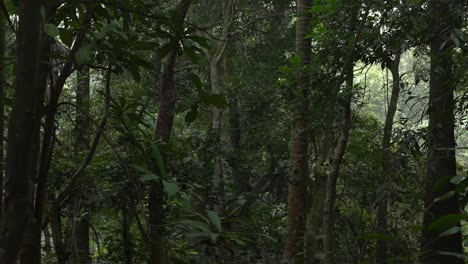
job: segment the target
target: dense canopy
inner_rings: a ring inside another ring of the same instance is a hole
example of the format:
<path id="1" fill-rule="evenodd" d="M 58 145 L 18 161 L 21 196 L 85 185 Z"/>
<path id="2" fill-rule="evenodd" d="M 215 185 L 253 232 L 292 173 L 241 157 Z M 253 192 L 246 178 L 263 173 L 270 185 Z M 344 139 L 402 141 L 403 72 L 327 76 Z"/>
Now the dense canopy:
<path id="1" fill-rule="evenodd" d="M 42 0 L 2 0 L 0 7 L 0 165 L 0 264 L 76 263 L 173 264 L 257 264 L 270 263 L 293 264 L 460 264 L 468 262 L 468 119 L 468 0 Z"/>

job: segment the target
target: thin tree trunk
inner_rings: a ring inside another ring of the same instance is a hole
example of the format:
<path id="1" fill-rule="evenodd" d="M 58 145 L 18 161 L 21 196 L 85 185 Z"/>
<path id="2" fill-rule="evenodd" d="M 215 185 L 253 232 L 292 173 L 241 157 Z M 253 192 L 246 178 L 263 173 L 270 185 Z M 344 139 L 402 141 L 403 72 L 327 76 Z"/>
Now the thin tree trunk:
<path id="1" fill-rule="evenodd" d="M 455 176 L 457 172 L 456 167 L 454 125 L 454 93 L 456 82 L 453 70 L 454 64 L 452 56 L 453 44 L 450 37 L 453 29 L 460 22 L 454 11 L 459 1 L 431 1 L 428 8 L 431 19 L 432 30 L 430 44 L 431 67 L 429 87 L 429 123 L 427 137 L 428 152 L 427 161 L 427 168 L 425 180 L 425 194 L 424 201 L 425 207 L 421 245 L 421 263 L 447 263 L 460 264 L 464 263 L 463 259 L 449 254 L 463 254 L 462 237 L 461 231 L 450 235 L 439 237 L 438 232 L 429 229 L 429 225 L 439 217 L 454 214 L 460 213 L 459 197 L 455 194 L 451 198 L 441 201 L 434 201 L 434 199 L 454 189 L 450 182 L 434 191 L 434 186 L 439 180 Z M 457 226 L 461 226 L 458 221 Z"/>
<path id="2" fill-rule="evenodd" d="M 335 148 L 330 170 L 327 178 L 323 217 L 323 244 L 325 255 L 324 264 L 332 264 L 336 263 L 335 257 L 336 255 L 335 244 L 336 246 L 336 240 L 334 231 L 335 219 L 336 186 L 341 166 L 344 156 L 349 136 L 351 125 L 351 107 L 353 91 L 353 87 L 354 73 L 353 74 L 354 62 L 347 65 L 346 74 L 346 85 L 345 94 L 344 113 L 341 136 Z"/>
<path id="3" fill-rule="evenodd" d="M 51 234 L 48 226 L 47 226 L 43 229 L 44 237 L 44 247 L 47 260 L 48 259 L 50 259 L 52 254 L 52 253 Z"/>
<path id="4" fill-rule="evenodd" d="M 95 153 L 107 122 L 111 100 L 111 93 L 110 89 L 111 84 L 112 66 L 109 64 L 106 75 L 105 95 L 103 115 L 102 119 L 96 129 L 96 133 L 92 141 L 89 151 L 79 167 L 78 168 L 73 175 L 71 175 L 68 183 L 64 190 L 58 194 L 51 208 L 51 218 L 50 220 L 54 244 L 58 260 L 60 264 L 64 263 L 67 261 L 70 254 L 65 247 L 66 244 L 63 240 L 60 212 L 64 205 L 68 203 L 73 196 L 73 189 L 81 178 L 84 171 L 93 159 Z M 69 239 L 65 240 L 69 242 Z"/>
<path id="5" fill-rule="evenodd" d="M 19 2 L 18 14 L 19 18 L 19 25 L 16 38 L 16 78 L 15 93 L 8 132 L 7 162 L 6 171 L 6 212 L 2 218 L 1 243 L 0 263 L 10 264 L 16 262 L 21 249 L 26 229 L 31 223 L 33 212 L 33 181 L 35 174 L 39 144 L 39 137 L 42 103 L 45 92 L 39 81 L 39 67 L 40 43 L 41 35 L 40 30 L 41 18 L 40 13 L 41 5 L 39 1 L 24 0 Z"/>
<path id="6" fill-rule="evenodd" d="M 223 212 L 224 196 L 224 177 L 223 168 L 222 161 L 223 163 L 222 155 L 220 147 L 221 143 L 222 114 L 222 110 L 214 105 L 213 110 L 212 123 L 212 127 L 214 151 L 213 157 L 214 169 L 213 178 L 216 190 L 218 196 L 217 205 L 217 212 Z M 214 94 L 220 94 L 220 84 L 219 69 L 218 67 L 219 61 L 215 60 L 210 62 L 210 66 L 211 92 Z"/>
<path id="7" fill-rule="evenodd" d="M 4 123 L 5 122 L 4 115 L 5 105 L 4 101 L 5 91 L 4 93 L 6 80 L 5 69 L 5 63 L 6 41 L 6 35 L 7 31 L 6 26 L 6 19 L 4 16 L 3 12 L 0 12 L 0 137 L 1 135 L 0 144 L 0 218 L 3 213 L 4 206 L 3 202 L 4 188 L 4 164 L 5 160 L 4 155 L 4 130 L 5 132 Z"/>
<path id="8" fill-rule="evenodd" d="M 175 111 L 176 97 L 174 83 L 174 72 L 177 54 L 179 40 L 175 39 L 175 44 L 173 48 L 164 59 L 160 81 L 160 86 L 159 113 L 154 137 L 156 144 L 165 144 L 169 143 L 170 136 L 172 129 Z M 167 254 L 165 232 L 163 225 L 165 224 L 164 199 L 164 191 L 162 178 L 151 182 L 149 188 L 149 219 L 150 229 L 151 251 L 151 259 L 150 263 L 155 264 L 164 264 L 168 263 Z M 191 4 L 192 0 L 181 0 L 178 5 L 176 10 L 177 14 L 178 27 L 182 28 L 185 20 L 186 15 Z M 156 164 L 151 164 L 151 168 L 156 168 Z"/>
<path id="9" fill-rule="evenodd" d="M 383 186 L 387 186 L 390 181 L 391 174 L 393 170 L 391 152 L 390 148 L 392 135 L 394 117 L 397 109 L 398 101 L 400 90 L 400 76 L 399 67 L 401 54 L 397 52 L 390 68 L 393 81 L 390 101 L 387 112 L 383 131 L 382 150 L 383 154 L 382 159 Z M 378 231 L 383 235 L 387 235 L 388 201 L 388 194 L 384 192 L 381 200 L 378 206 L 377 219 L 378 217 Z M 386 239 L 377 240 L 376 251 L 376 257 L 375 264 L 387 264 L 387 243 Z"/>
<path id="10" fill-rule="evenodd" d="M 125 255 L 124 263 L 127 264 L 133 264 L 133 252 L 131 238 L 131 231 L 132 219 L 127 208 L 123 207 L 122 209 L 121 207 L 122 219 L 122 238 L 124 245 L 124 257 Z"/>
<path id="11" fill-rule="evenodd" d="M 85 66 L 77 72 L 77 80 L 76 103 L 77 108 L 81 109 L 82 111 L 76 111 L 75 146 L 75 152 L 78 156 L 83 150 L 88 150 L 90 143 L 89 133 L 90 125 L 88 117 L 83 112 L 89 113 L 90 109 L 90 72 L 89 67 Z M 87 264 L 91 263 L 91 260 L 89 244 L 89 234 L 90 230 L 89 213 L 85 215 L 79 215 L 79 219 L 74 219 L 74 226 L 72 234 L 72 247 L 75 252 L 74 256 L 76 263 L 83 264 Z M 81 212 L 85 210 L 86 198 L 86 193 L 85 189 L 87 180 L 82 178 L 86 177 L 84 171 L 80 177 L 81 179 L 77 185 L 77 191 L 74 201 L 75 212 Z"/>
<path id="12" fill-rule="evenodd" d="M 209 64 L 211 87 L 211 92 L 214 94 L 220 94 L 221 90 L 221 78 L 219 74 L 219 65 L 224 54 L 226 47 L 229 43 L 231 26 L 234 18 L 234 8 L 235 10 L 237 0 L 223 0 L 222 3 L 223 8 L 222 17 L 222 30 L 220 40 L 218 40 L 216 46 L 207 56 Z M 224 181 L 223 168 L 222 164 L 223 162 L 221 150 L 221 139 L 222 117 L 222 110 L 214 106 L 212 112 L 212 125 L 211 129 L 212 135 L 212 142 L 214 147 L 213 160 L 214 165 L 213 180 L 218 198 L 216 208 L 218 212 L 222 213 L 224 205 Z"/>
<path id="13" fill-rule="evenodd" d="M 348 87 L 352 74 L 352 70 L 354 63 L 354 56 L 358 41 L 358 37 L 363 29 L 369 10 L 368 6 L 363 17 L 364 18 L 357 29 L 356 25 L 358 20 L 359 9 L 359 5 L 353 5 L 350 12 L 349 49 L 345 55 L 342 69 L 332 90 L 328 104 L 324 114 L 324 120 L 323 137 L 321 141 L 317 160 L 314 165 L 313 176 L 314 174 L 314 184 L 312 190 L 314 200 L 307 216 L 307 223 L 305 240 L 305 258 L 307 264 L 319 263 L 322 258 L 331 255 L 327 252 L 321 252 L 321 243 L 323 246 L 322 250 L 333 248 L 333 244 L 332 240 L 326 242 L 325 234 L 322 235 L 323 231 L 333 229 L 323 225 L 324 223 L 324 210 L 330 211 L 330 205 L 334 206 L 336 181 L 347 142 L 347 136 L 343 137 L 346 133 L 342 133 L 342 136 L 338 144 L 335 148 L 333 160 L 335 164 L 330 169 L 326 164 L 333 146 L 332 142 L 333 126 L 335 118 L 335 109 L 338 97 L 338 93 L 343 82 L 346 81 Z M 345 116 L 343 128 L 350 125 L 346 123 L 346 116 Z M 328 208 L 325 207 L 326 199 L 328 199 Z M 348 98 L 349 104 L 351 99 Z"/>
<path id="14" fill-rule="evenodd" d="M 63 240 L 62 226 L 60 213 L 60 209 L 58 208 L 52 207 L 52 209 L 50 213 L 50 222 L 52 238 L 53 243 L 56 257 L 57 259 L 57 263 L 59 264 L 63 264 L 67 263 L 69 255 L 69 253 L 67 249 Z"/>
<path id="15" fill-rule="evenodd" d="M 295 115 L 291 132 L 290 155 L 290 163 L 288 179 L 288 196 L 286 236 L 282 263 L 294 263 L 298 254 L 303 247 L 303 243 L 305 223 L 305 211 L 307 186 L 308 168 L 308 158 L 307 123 L 308 105 L 309 103 L 307 90 L 309 85 L 306 71 L 299 72 L 297 94 L 291 103 Z M 297 0 L 296 45 L 296 55 L 301 59 L 301 63 L 306 66 L 310 63 L 311 57 L 311 44 L 310 39 L 306 39 L 306 35 L 310 29 L 310 23 L 311 17 L 309 11 L 312 5 L 311 0 Z"/>
<path id="16" fill-rule="evenodd" d="M 55 63 L 50 63 L 51 57 L 50 57 L 52 49 L 56 52 L 62 55 L 63 50 L 60 44 L 54 43 L 52 39 L 44 33 L 41 53 L 40 78 L 41 83 L 45 90 L 48 84 L 47 78 L 50 75 L 48 94 L 48 103 L 45 109 L 45 119 L 39 163 L 39 168 L 37 174 L 37 180 L 36 191 L 34 201 L 34 213 L 35 219 L 42 219 L 46 202 L 46 198 L 48 179 L 48 175 L 51 163 L 53 151 L 55 132 L 55 117 L 57 112 L 58 102 L 65 83 L 67 79 L 72 72 L 73 60 L 69 60 L 63 64 L 63 67 L 55 67 L 51 70 L 51 66 Z M 42 223 L 38 221 L 31 225 L 31 245 L 25 248 L 23 256 L 23 263 L 33 264 L 34 263 L 41 264 L 41 235 Z M 73 58 L 83 43 L 87 30 L 90 26 L 93 12 L 94 12 L 94 4 L 88 4 L 86 15 L 83 22 L 83 26 L 78 33 L 72 48 L 69 54 L 69 58 Z M 53 17 L 58 7 L 57 5 L 46 4 L 46 18 Z M 56 245 L 57 248 L 63 249 L 62 245 Z M 60 218 L 60 212 L 56 213 Z M 54 244 L 59 241 L 54 241 Z M 61 259 L 59 261 L 66 261 Z"/>
<path id="17" fill-rule="evenodd" d="M 230 95 L 229 110 L 230 141 L 232 152 L 230 159 L 230 164 L 232 171 L 232 179 L 235 190 L 234 190 L 237 195 L 250 191 L 249 174 L 247 173 L 243 173 L 240 166 L 241 160 L 241 134 L 240 119 L 238 95 L 234 93 Z M 232 76 L 233 72 L 232 57 L 233 49 L 227 46 L 223 57 L 224 67 L 224 80 L 226 86 L 233 86 L 233 78 Z"/>

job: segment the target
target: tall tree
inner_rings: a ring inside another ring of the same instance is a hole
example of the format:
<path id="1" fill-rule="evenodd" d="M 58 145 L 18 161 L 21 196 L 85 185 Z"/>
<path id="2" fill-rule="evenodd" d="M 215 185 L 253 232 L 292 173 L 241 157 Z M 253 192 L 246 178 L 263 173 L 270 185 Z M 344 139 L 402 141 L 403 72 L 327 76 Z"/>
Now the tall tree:
<path id="1" fill-rule="evenodd" d="M 343 109 L 343 119 L 340 137 L 334 149 L 333 156 L 330 167 L 330 171 L 327 177 L 326 190 L 323 215 L 323 248 L 325 255 L 324 264 L 332 264 L 336 262 L 335 258 L 337 253 L 335 247 L 336 243 L 335 226 L 335 214 L 336 192 L 337 182 L 347 145 L 351 126 L 351 107 L 353 95 L 354 67 L 354 63 L 350 62 L 346 67 L 345 72 L 345 83 Z M 352 50 L 351 53 L 355 53 Z"/>
<path id="2" fill-rule="evenodd" d="M 308 126 L 306 118 L 309 110 L 308 89 L 309 84 L 306 69 L 310 62 L 311 58 L 311 40 L 305 37 L 310 30 L 311 16 L 309 10 L 312 4 L 310 0 L 298 0 L 297 5 L 296 38 L 296 55 L 300 60 L 302 66 L 298 75 L 297 83 L 298 87 L 294 92 L 294 96 L 293 100 L 290 104 L 293 110 L 294 116 L 294 121 L 292 125 L 290 144 L 290 160 L 288 180 L 288 191 L 287 222 L 285 244 L 283 254 L 283 263 L 293 263 L 297 255 L 300 251 L 303 240 L 305 221 L 305 210 L 308 170 L 308 143 L 307 138 Z"/>
<path id="3" fill-rule="evenodd" d="M 394 171 L 391 153 L 391 141 L 393 129 L 393 121 L 396 113 L 400 91 L 400 72 L 399 70 L 401 53 L 396 53 L 392 62 L 388 67 L 392 75 L 392 88 L 383 130 L 382 149 L 383 154 L 382 157 L 382 166 L 383 186 L 387 186 L 391 182 L 392 172 Z M 378 222 L 378 229 L 380 233 L 385 235 L 387 233 L 388 203 L 388 194 L 384 193 L 382 198 L 378 206 L 377 218 Z M 385 239 L 377 240 L 376 251 L 376 264 L 387 264 L 387 242 Z"/>
<path id="4" fill-rule="evenodd" d="M 81 179 L 76 187 L 78 191 L 76 193 L 73 204 L 75 214 L 73 221 L 74 225 L 72 231 L 72 246 L 76 263 L 81 264 L 87 264 L 91 263 L 90 248 L 89 244 L 90 216 L 86 211 L 86 204 L 88 201 L 86 198 L 86 186 L 87 179 L 83 179 L 85 175 L 80 175 Z M 75 122 L 76 126 L 75 131 L 75 153 L 79 154 L 90 147 L 90 141 L 89 134 L 90 124 L 88 116 L 86 116 L 90 109 L 90 70 L 88 66 L 83 66 L 77 73 L 76 100 L 76 106 L 77 108 Z"/>
<path id="5" fill-rule="evenodd" d="M 192 0 L 181 0 L 176 8 L 176 18 L 177 24 L 175 28 L 177 29 L 176 36 L 172 41 L 172 48 L 163 60 L 160 80 L 159 107 L 159 112 L 154 137 L 156 144 L 161 145 L 168 144 L 172 129 L 175 112 L 176 98 L 174 83 L 174 75 L 178 49 L 179 49 L 179 37 L 182 33 L 184 29 L 184 24 L 186 16 L 191 4 Z M 165 222 L 164 201 L 164 191 L 162 178 L 151 182 L 149 188 L 149 218 L 151 246 L 151 264 L 163 264 L 168 263 L 167 254 L 165 232 L 164 226 Z M 157 164 L 152 164 L 153 169 L 157 167 Z"/>
<path id="6" fill-rule="evenodd" d="M 215 41 L 214 47 L 211 51 L 207 52 L 207 58 L 209 62 L 211 92 L 214 94 L 220 94 L 221 92 L 222 77 L 219 73 L 219 68 L 232 33 L 230 32 L 234 19 L 237 0 L 223 0 L 221 3 L 222 7 L 221 16 L 222 21 L 220 38 Z M 214 147 L 213 161 L 214 165 L 214 181 L 216 190 L 218 197 L 218 202 L 217 206 L 218 211 L 223 211 L 224 195 L 224 186 L 223 163 L 221 148 L 222 115 L 222 110 L 218 107 L 213 105 L 212 116 L 212 140 Z"/>
<path id="7" fill-rule="evenodd" d="M 453 50 L 454 44 L 451 37 L 454 28 L 456 28 L 460 21 L 458 9 L 464 1 L 430 1 L 428 6 L 430 26 L 430 68 L 429 95 L 429 123 L 427 135 L 428 150 L 425 183 L 425 192 L 424 201 L 425 207 L 421 245 L 421 263 L 465 263 L 457 254 L 463 254 L 462 237 L 461 231 L 445 236 L 439 236 L 439 230 L 431 230 L 430 226 L 433 221 L 444 216 L 460 213 L 459 197 L 455 194 L 447 199 L 436 200 L 436 198 L 454 190 L 454 186 L 449 181 L 443 186 L 439 188 L 434 185 L 439 181 L 456 176 L 457 172 L 455 152 L 454 119 L 454 92 L 457 82 L 454 78 L 454 69 Z"/>
<path id="8" fill-rule="evenodd" d="M 1 249 L 0 258 L 1 263 L 9 264 L 16 263 L 22 245 L 25 232 L 27 227 L 31 222 L 33 214 L 33 181 L 37 164 L 37 153 L 39 146 L 39 133 L 43 101 L 45 90 L 39 83 L 39 63 L 41 32 L 41 5 L 40 1 L 23 0 L 18 2 L 18 12 L 19 22 L 16 37 L 16 59 L 15 92 L 8 132 L 7 161 L 6 172 L 6 211 L 2 219 L 3 224 L 0 237 L 1 241 L 0 245 Z"/>
<path id="9" fill-rule="evenodd" d="M 0 217 L 3 212 L 3 206 L 4 208 L 3 199 L 4 171 L 4 161 L 5 163 L 4 154 L 4 124 L 5 122 L 4 115 L 5 103 L 4 105 L 5 89 L 6 78 L 5 71 L 6 65 L 5 61 L 6 43 L 6 33 L 7 35 L 6 18 L 4 12 L 0 12 L 0 137 L 1 135 L 0 144 Z"/>

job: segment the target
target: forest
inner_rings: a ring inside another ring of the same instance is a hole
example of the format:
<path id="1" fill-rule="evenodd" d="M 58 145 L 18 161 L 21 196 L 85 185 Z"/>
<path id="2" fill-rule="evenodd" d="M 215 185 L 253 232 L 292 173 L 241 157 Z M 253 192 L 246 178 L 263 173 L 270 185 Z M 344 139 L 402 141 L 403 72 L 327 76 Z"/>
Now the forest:
<path id="1" fill-rule="evenodd" d="M 0 264 L 140 264 L 468 264 L 468 0 L 0 0 L 0 146 Z"/>

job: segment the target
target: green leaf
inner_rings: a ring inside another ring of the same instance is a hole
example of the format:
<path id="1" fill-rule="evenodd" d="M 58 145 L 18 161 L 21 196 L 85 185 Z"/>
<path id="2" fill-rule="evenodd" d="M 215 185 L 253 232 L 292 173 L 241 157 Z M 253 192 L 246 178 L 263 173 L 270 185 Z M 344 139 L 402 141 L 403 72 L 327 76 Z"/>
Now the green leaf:
<path id="1" fill-rule="evenodd" d="M 152 42 L 142 41 L 132 41 L 133 47 L 132 45 L 132 50 L 154 50 L 156 48 L 156 44 Z"/>
<path id="2" fill-rule="evenodd" d="M 203 87 L 203 86 L 202 82 L 200 78 L 197 74 L 193 73 L 191 75 L 192 82 L 195 86 L 197 90 L 198 91 L 202 91 Z"/>
<path id="3" fill-rule="evenodd" d="M 388 241 L 393 239 L 394 238 L 390 235 L 383 234 L 377 233 L 371 233 L 373 234 L 368 234 L 356 237 L 357 240 L 379 240 Z"/>
<path id="4" fill-rule="evenodd" d="M 214 106 L 218 108 L 224 108 L 227 104 L 227 103 L 223 95 L 219 94 L 205 94 L 201 96 L 201 100 L 206 104 Z"/>
<path id="5" fill-rule="evenodd" d="M 147 168 L 139 165 L 133 164 L 130 165 L 130 166 L 140 173 L 141 177 L 139 179 L 140 181 L 145 182 L 159 179 L 159 177 Z"/>
<path id="6" fill-rule="evenodd" d="M 466 178 L 463 176 L 455 176 L 451 178 L 450 181 L 451 183 L 455 184 L 459 184 Z"/>
<path id="7" fill-rule="evenodd" d="M 455 34 L 452 32 L 450 36 L 451 39 L 456 47 L 460 47 L 460 41 L 456 34 Z"/>
<path id="8" fill-rule="evenodd" d="M 211 210 L 207 210 L 207 213 L 210 220 L 220 233 L 221 231 L 222 233 L 222 227 L 221 220 L 219 216 L 216 212 Z"/>
<path id="9" fill-rule="evenodd" d="M 200 36 L 193 35 L 185 37 L 188 39 L 190 39 L 192 40 L 200 46 L 207 49 L 211 49 L 211 47 L 208 39 Z"/>
<path id="10" fill-rule="evenodd" d="M 449 214 L 451 215 L 447 215 L 440 217 L 430 224 L 429 229 L 429 230 L 439 232 L 441 232 L 447 229 L 456 225 L 461 221 L 463 220 L 468 221 L 468 217 L 467 215 L 459 214 Z"/>
<path id="11" fill-rule="evenodd" d="M 154 158 L 158 167 L 159 172 L 161 177 L 164 178 L 168 177 L 167 176 L 163 159 L 163 157 L 158 147 L 154 144 L 150 144 L 151 150 Z"/>
<path id="12" fill-rule="evenodd" d="M 468 257 L 463 254 L 456 253 L 454 252 L 438 251 L 437 252 L 438 254 L 452 256 L 462 259 L 466 261 L 468 261 Z"/>
<path id="13" fill-rule="evenodd" d="M 449 236 L 459 232 L 462 230 L 461 227 L 457 226 L 455 226 L 445 231 L 440 234 L 439 233 L 439 237 Z"/>
<path id="14" fill-rule="evenodd" d="M 180 189 L 177 183 L 173 182 L 163 181 L 164 191 L 170 196 L 174 196 Z"/>
<path id="15" fill-rule="evenodd" d="M 200 60 L 199 59 L 198 55 L 196 54 L 195 50 L 190 42 L 187 41 L 183 41 L 183 50 L 184 54 L 188 57 L 193 64 L 198 64 Z"/>
<path id="16" fill-rule="evenodd" d="M 187 235 L 188 238 L 205 237 L 210 237 L 213 242 L 216 242 L 216 240 L 219 235 L 219 234 L 211 232 L 192 232 Z"/>
<path id="17" fill-rule="evenodd" d="M 193 106 L 192 105 L 190 112 L 189 110 L 185 116 L 185 122 L 187 122 L 189 124 L 195 121 L 198 115 L 198 106 L 197 104 Z"/>
<path id="18" fill-rule="evenodd" d="M 439 191 L 444 187 L 449 184 L 450 180 L 453 177 L 449 176 L 446 176 L 436 181 L 432 188 L 432 191 L 436 192 Z"/>
<path id="19" fill-rule="evenodd" d="M 73 41 L 73 33 L 71 31 L 64 29 L 60 29 L 59 31 L 60 39 L 64 45 L 65 44 L 68 48 L 71 48 Z"/>
<path id="20" fill-rule="evenodd" d="M 247 242 L 239 238 L 230 237 L 230 239 L 237 243 L 238 245 L 243 246 L 247 245 Z"/>
<path id="21" fill-rule="evenodd" d="M 455 191 L 451 190 L 453 191 L 450 191 L 434 199 L 434 202 L 437 202 L 446 200 L 451 198 L 455 195 Z"/>
<path id="22" fill-rule="evenodd" d="M 170 223 L 173 224 L 182 224 L 191 228 L 196 228 L 200 230 L 204 231 L 208 233 L 212 233 L 211 229 L 207 225 L 202 222 L 194 220 L 188 219 L 183 219 Z"/>
<path id="23" fill-rule="evenodd" d="M 48 24 L 44 24 L 44 30 L 46 33 L 48 35 L 53 38 L 54 38 L 59 35 L 59 31 L 56 25 L 46 23 Z"/>
<path id="24" fill-rule="evenodd" d="M 172 41 L 165 44 L 161 47 L 159 48 L 158 53 L 159 58 L 163 58 L 167 56 L 165 55 L 168 55 L 170 51 L 176 47 L 176 44 Z"/>
<path id="25" fill-rule="evenodd" d="M 152 174 L 144 174 L 138 179 L 142 182 L 146 182 L 156 180 L 160 178 L 156 175 L 151 173 Z"/>
<path id="26" fill-rule="evenodd" d="M 84 45 L 76 52 L 75 56 L 75 60 L 78 65 L 81 65 L 86 63 L 89 62 L 91 58 L 92 52 L 90 45 Z"/>

